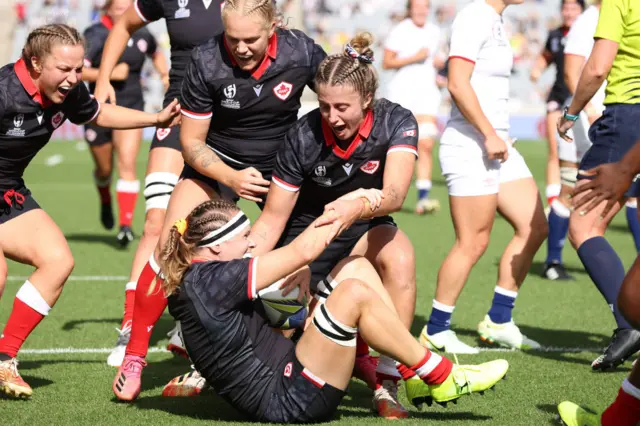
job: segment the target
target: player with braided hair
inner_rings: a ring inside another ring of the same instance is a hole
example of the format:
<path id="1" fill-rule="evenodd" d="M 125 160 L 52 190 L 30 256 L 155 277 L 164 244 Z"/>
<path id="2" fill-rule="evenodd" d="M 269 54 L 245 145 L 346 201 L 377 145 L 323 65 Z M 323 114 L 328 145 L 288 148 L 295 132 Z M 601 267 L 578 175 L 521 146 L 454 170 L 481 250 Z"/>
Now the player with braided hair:
<path id="1" fill-rule="evenodd" d="M 17 292 L 12 310 L 0 338 L 0 395 L 14 397 L 31 397 L 32 389 L 18 374 L 16 356 L 24 341 L 55 304 L 74 265 L 73 257 L 63 234 L 54 222 L 39 206 L 25 185 L 23 174 L 32 159 L 49 140 L 53 132 L 67 119 L 76 124 L 94 123 L 103 127 L 122 129 L 142 128 L 155 125 L 166 127 L 176 123 L 180 107 L 175 100 L 159 114 L 151 114 L 112 105 L 101 105 L 91 97 L 86 87 L 81 81 L 85 51 L 82 36 L 73 28 L 59 23 L 34 29 L 29 35 L 19 60 L 0 69 L 0 164 L 0 283 L 1 295 L 7 275 L 6 258 L 34 266 L 35 270 Z"/>
<path id="2" fill-rule="evenodd" d="M 401 362 L 400 370 L 406 382 L 407 396 L 415 405 L 432 401 L 445 405 L 471 392 L 480 392 L 494 386 L 508 371 L 508 362 L 498 360 L 475 366 L 459 366 L 419 345 L 385 299 L 378 275 L 364 256 L 350 256 L 332 271 L 334 290 L 318 308 L 310 325 L 297 344 L 271 328 L 258 304 L 253 303 L 259 291 L 310 263 L 324 252 L 334 238 L 342 231 L 321 223 L 324 218 L 335 217 L 332 211 L 313 221 L 289 243 L 278 249 L 249 258 L 247 254 L 256 247 L 249 233 L 249 220 L 232 202 L 221 200 L 203 202 L 171 227 L 160 261 L 166 276 L 162 288 L 169 297 L 169 311 L 182 325 L 187 350 L 196 367 L 219 395 L 240 412 L 256 421 L 283 423 L 309 423 L 331 420 L 346 391 L 355 359 L 356 332 L 360 331 L 375 349 Z M 360 211 L 362 202 L 355 200 Z"/>
<path id="3" fill-rule="evenodd" d="M 126 347 L 124 360 L 113 384 L 114 393 L 120 400 L 134 400 L 139 393 L 151 331 L 167 305 L 166 299 L 158 287 L 161 282 L 157 260 L 174 221 L 205 200 L 223 197 L 236 200 L 241 197 L 261 204 L 268 190 L 276 153 L 283 144 L 285 132 L 296 122 L 302 93 L 306 85 L 313 87 L 313 78 L 319 64 L 326 56 L 323 50 L 301 31 L 278 28 L 275 6 L 271 0 L 236 0 L 225 3 L 221 13 L 225 32 L 194 48 L 181 87 L 182 117 L 180 139 L 185 166 L 170 199 L 158 244 L 137 282 L 130 341 Z"/>
<path id="4" fill-rule="evenodd" d="M 320 107 L 300 119 L 287 133 L 284 145 L 278 153 L 270 190 L 265 207 L 252 230 L 252 238 L 257 245 L 254 251 L 258 256 L 280 245 L 289 244 L 325 212 L 330 212 L 332 236 L 340 234 L 311 265 L 311 287 L 319 301 L 324 301 L 335 285 L 332 270 L 344 258 L 351 255 L 362 255 L 373 264 L 404 327 L 408 329 L 413 321 L 416 292 L 415 261 L 413 248 L 407 236 L 399 230 L 390 215 L 401 208 L 409 187 L 417 153 L 418 126 L 411 112 L 385 99 L 374 99 L 379 81 L 373 67 L 372 36 L 368 33 L 359 33 L 350 42 L 342 53 L 329 56 L 320 64 L 314 80 Z M 367 383 L 374 391 L 374 403 L 379 415 L 388 418 L 403 418 L 409 415 L 397 398 L 397 386 L 400 376 L 392 359 L 382 356 L 377 366 L 377 373 L 365 376 Z M 364 341 L 359 341 L 356 360 L 367 360 L 369 347 Z M 309 280 L 307 269 L 299 272 L 300 280 Z M 373 200 L 363 204 L 362 196 Z"/>

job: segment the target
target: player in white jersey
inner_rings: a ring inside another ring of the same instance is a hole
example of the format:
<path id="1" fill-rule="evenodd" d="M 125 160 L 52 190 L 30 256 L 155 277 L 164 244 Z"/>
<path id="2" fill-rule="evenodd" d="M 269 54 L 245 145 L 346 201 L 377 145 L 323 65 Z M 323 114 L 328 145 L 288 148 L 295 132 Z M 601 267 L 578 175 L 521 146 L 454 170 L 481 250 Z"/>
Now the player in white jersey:
<path id="1" fill-rule="evenodd" d="M 421 342 L 426 346 L 449 352 L 476 353 L 477 349 L 462 343 L 450 328 L 451 314 L 472 268 L 487 248 L 496 210 L 513 226 L 515 233 L 500 261 L 497 284 L 491 308 L 478 327 L 481 340 L 513 348 L 539 348 L 539 344 L 523 335 L 512 320 L 512 312 L 517 294 L 528 271 L 533 257 L 547 235 L 547 225 L 539 192 L 525 161 L 514 147 L 508 135 L 509 125 L 508 103 L 509 95 L 509 79 L 513 63 L 513 55 L 501 16 L 507 5 L 520 4 L 524 0 L 475 0 L 460 11 L 453 24 L 449 58 L 448 88 L 454 102 L 450 119 L 440 141 L 440 163 L 448 186 L 451 214 L 457 239 L 439 271 L 436 293 L 430 318 L 421 335 Z"/>
<path id="2" fill-rule="evenodd" d="M 439 200 L 428 198 L 432 183 L 432 151 L 438 131 L 436 124 L 441 98 L 440 90 L 436 84 L 437 71 L 433 61 L 439 52 L 441 29 L 436 25 L 427 21 L 430 7 L 430 0 L 409 0 L 408 4 L 407 17 L 393 28 L 385 43 L 383 68 L 389 70 L 397 70 L 387 88 L 386 98 L 410 110 L 416 117 L 419 127 L 418 158 L 416 170 L 416 186 L 419 193 L 415 211 L 419 214 L 430 213 L 440 209 Z"/>
<path id="3" fill-rule="evenodd" d="M 549 231 L 547 256 L 542 274 L 543 277 L 552 280 L 570 280 L 574 278 L 566 271 L 562 261 L 562 253 L 569 226 L 570 208 L 570 202 L 568 197 L 576 183 L 578 165 L 584 154 L 591 146 L 588 134 L 589 127 L 604 111 L 605 82 L 579 117 L 573 129 L 574 140 L 570 142 L 558 137 L 558 155 L 560 162 L 561 190 L 559 197 L 552 202 L 548 218 L 549 226 Z M 600 2 L 596 2 L 577 18 L 566 37 L 564 52 L 564 81 L 572 97 L 584 66 L 591 53 L 594 43 L 594 37 L 599 15 Z M 564 106 L 570 105 L 571 100 L 570 96 Z"/>

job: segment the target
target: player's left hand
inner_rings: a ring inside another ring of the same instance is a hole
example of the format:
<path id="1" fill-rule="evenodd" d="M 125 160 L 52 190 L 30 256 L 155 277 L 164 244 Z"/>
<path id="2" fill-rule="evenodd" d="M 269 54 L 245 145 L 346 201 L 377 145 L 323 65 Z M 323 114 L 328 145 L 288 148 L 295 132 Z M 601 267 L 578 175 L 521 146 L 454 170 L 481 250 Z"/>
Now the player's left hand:
<path id="1" fill-rule="evenodd" d="M 282 295 L 285 296 L 297 287 L 299 290 L 298 302 L 302 303 L 304 300 L 311 301 L 310 290 L 311 271 L 308 265 L 305 265 L 285 278 L 280 287 L 282 290 Z"/>
<path id="2" fill-rule="evenodd" d="M 365 199 L 360 198 L 353 200 L 337 200 L 325 206 L 324 214 L 316 221 L 316 227 L 331 225 L 332 227 L 326 241 L 327 246 L 335 238 L 345 230 L 349 228 L 353 223 L 361 217 L 364 209 L 366 208 Z"/>
<path id="3" fill-rule="evenodd" d="M 561 138 L 568 142 L 572 142 L 573 138 L 566 133 L 574 126 L 575 122 L 567 119 L 562 116 L 558 120 L 557 125 L 557 129 L 559 134 Z"/>
<path id="4" fill-rule="evenodd" d="M 162 128 L 166 128 L 175 126 L 179 124 L 181 119 L 181 107 L 177 99 L 174 99 L 169 105 L 157 114 L 157 123 L 156 127 Z"/>
<path id="5" fill-rule="evenodd" d="M 612 208 L 623 198 L 626 191 L 632 184 L 634 176 L 630 170 L 621 163 L 607 163 L 596 167 L 590 170 L 578 172 L 582 176 L 594 177 L 585 183 L 578 186 L 573 190 L 572 196 L 574 209 L 583 215 L 589 212 L 605 201 L 607 202 L 605 207 L 600 216 L 605 218 Z"/>

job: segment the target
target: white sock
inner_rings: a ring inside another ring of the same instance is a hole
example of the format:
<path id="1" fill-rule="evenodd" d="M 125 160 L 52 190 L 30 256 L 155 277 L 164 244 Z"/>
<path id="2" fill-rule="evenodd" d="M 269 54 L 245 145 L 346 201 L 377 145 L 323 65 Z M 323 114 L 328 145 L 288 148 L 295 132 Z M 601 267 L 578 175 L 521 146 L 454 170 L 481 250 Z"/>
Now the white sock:
<path id="1" fill-rule="evenodd" d="M 51 309 L 51 308 L 48 304 L 44 299 L 40 293 L 28 279 L 20 288 L 16 294 L 16 298 L 20 300 L 27 305 L 37 312 L 46 317 Z"/>

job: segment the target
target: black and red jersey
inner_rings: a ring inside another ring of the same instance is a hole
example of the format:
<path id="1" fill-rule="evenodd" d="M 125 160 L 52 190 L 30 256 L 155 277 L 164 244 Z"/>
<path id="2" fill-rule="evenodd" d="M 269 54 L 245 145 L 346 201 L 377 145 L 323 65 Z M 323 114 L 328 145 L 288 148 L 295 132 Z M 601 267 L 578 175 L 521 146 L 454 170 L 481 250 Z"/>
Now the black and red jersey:
<path id="1" fill-rule="evenodd" d="M 76 124 L 83 124 L 93 120 L 99 114 L 100 104 L 91 96 L 85 84 L 77 84 L 67 95 L 62 104 L 54 104 L 41 94 L 32 79 L 24 61 L 20 59 L 14 64 L 8 64 L 0 69 L 0 192 L 13 188 L 18 189 L 24 187 L 23 174 L 29 163 L 45 144 L 49 141 L 53 131 L 67 119 Z"/>
<path id="2" fill-rule="evenodd" d="M 367 113 L 358 132 L 348 146 L 339 145 L 329 125 L 322 119 L 319 109 L 314 110 L 300 119 L 286 135 L 284 145 L 278 153 L 272 179 L 275 184 L 288 191 L 301 191 L 291 218 L 305 216 L 314 218 L 322 215 L 325 205 L 346 194 L 361 188 L 370 188 L 383 189 L 383 175 L 388 154 L 400 151 L 414 153 L 417 157 L 418 129 L 416 119 L 410 111 L 385 99 L 378 99 Z"/>
<path id="3" fill-rule="evenodd" d="M 126 48 L 118 62 L 125 62 L 129 67 L 129 74 L 127 79 L 123 81 L 111 81 L 117 97 L 119 106 L 131 107 L 135 104 L 139 104 L 143 96 L 141 81 L 141 73 L 146 57 L 151 58 L 156 53 L 157 45 L 155 38 L 145 27 L 134 33 L 129 40 Z M 113 22 L 109 16 L 105 15 L 100 21 L 85 29 L 84 36 L 88 46 L 85 55 L 85 66 L 99 69 L 104 45 L 109 33 L 113 26 Z M 95 83 L 90 83 L 89 87 L 92 94 L 95 89 Z"/>
<path id="4" fill-rule="evenodd" d="M 140 18 L 145 22 L 155 21 L 161 19 L 165 19 L 171 46 L 171 67 L 169 76 L 170 86 L 165 97 L 165 104 L 170 103 L 172 99 L 180 96 L 180 86 L 193 49 L 196 46 L 216 35 L 222 33 L 223 29 L 221 14 L 221 8 L 224 2 L 223 0 L 134 0 L 134 7 Z"/>
<path id="5" fill-rule="evenodd" d="M 555 64 L 556 68 L 556 78 L 551 90 L 558 99 L 565 99 L 569 97 L 570 93 L 564 80 L 564 47 L 569 28 L 564 26 L 561 26 L 549 32 L 547 40 L 545 44 L 545 49 L 551 56 L 547 58 L 550 64 Z"/>
<path id="6" fill-rule="evenodd" d="M 256 268 L 259 258 L 245 258 L 225 262 L 213 261 L 193 263 L 187 271 L 177 293 L 169 297 L 169 310 L 173 317 L 181 322 L 183 336 L 188 354 L 195 367 L 219 395 L 225 399 L 241 412 L 253 418 L 260 418 L 272 401 L 271 389 L 276 383 L 274 376 L 283 372 L 279 368 L 295 344 L 270 327 L 262 313 L 255 309 L 253 300 L 257 298 L 256 289 Z"/>
<path id="7" fill-rule="evenodd" d="M 261 64 L 252 72 L 245 72 L 238 67 L 229 51 L 223 33 L 195 48 L 183 82 L 181 101 L 183 115 L 195 119 L 211 119 L 206 143 L 230 166 L 240 170 L 252 166 L 269 175 L 272 169 L 276 153 L 281 146 L 286 133 L 297 119 L 301 96 L 306 85 L 312 87 L 317 67 L 326 55 L 322 48 L 302 32 L 297 30 L 277 29 L 269 41 L 267 52 Z"/>

